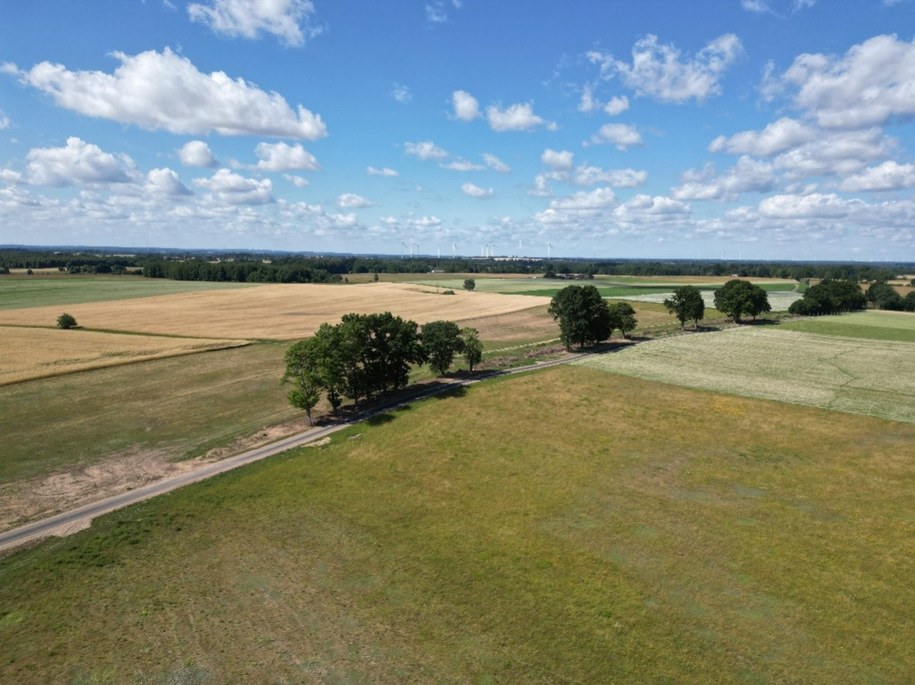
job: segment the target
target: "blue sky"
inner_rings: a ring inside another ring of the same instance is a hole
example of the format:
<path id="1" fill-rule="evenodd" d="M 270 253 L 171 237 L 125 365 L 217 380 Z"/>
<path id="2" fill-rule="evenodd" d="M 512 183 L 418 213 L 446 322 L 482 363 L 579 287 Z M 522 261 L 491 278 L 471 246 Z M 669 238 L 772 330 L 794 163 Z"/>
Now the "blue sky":
<path id="1" fill-rule="evenodd" d="M 720 0 L 714 1 L 370 0 L 0 0 L 0 243 L 268 249 L 399 254 L 405 248 L 428 254 L 675 258 L 915 260 L 915 3 L 911 0 Z"/>

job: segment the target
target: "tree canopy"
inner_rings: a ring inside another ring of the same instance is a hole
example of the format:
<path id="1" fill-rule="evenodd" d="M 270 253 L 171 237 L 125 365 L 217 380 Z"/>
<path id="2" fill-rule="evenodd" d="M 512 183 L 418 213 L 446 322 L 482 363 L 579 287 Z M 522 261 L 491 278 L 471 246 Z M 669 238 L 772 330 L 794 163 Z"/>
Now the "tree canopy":
<path id="1" fill-rule="evenodd" d="M 701 291 L 693 285 L 686 285 L 674 289 L 672 297 L 664 300 L 663 304 L 670 314 L 674 314 L 680 323 L 682 331 L 686 321 L 693 321 L 697 329 L 700 320 L 704 318 L 705 306 Z"/>
<path id="2" fill-rule="evenodd" d="M 759 314 L 771 311 L 767 293 L 764 289 L 747 281 L 739 279 L 733 279 L 726 282 L 722 287 L 715 291 L 714 302 L 716 309 L 733 319 L 735 323 L 739 323 L 742 315 L 747 314 L 755 319 Z"/>
<path id="3" fill-rule="evenodd" d="M 421 342 L 430 367 L 439 375 L 444 375 L 452 364 L 454 357 L 463 350 L 464 341 L 461 335 L 461 330 L 456 323 L 449 321 L 434 321 L 421 326 Z"/>
<path id="4" fill-rule="evenodd" d="M 482 343 L 479 339 L 479 331 L 471 327 L 464 327 L 461 332 L 465 362 L 467 363 L 469 372 L 473 372 L 474 366 L 482 361 L 483 347 Z"/>
<path id="5" fill-rule="evenodd" d="M 789 308 L 789 313 L 806 316 L 810 316 L 840 313 L 864 309 L 868 305 L 864 294 L 855 282 L 826 279 L 815 285 L 809 287 L 804 293 L 802 299 L 794 301 Z"/>
<path id="6" fill-rule="evenodd" d="M 587 347 L 609 338 L 612 332 L 609 308 L 594 285 L 570 285 L 559 291 L 552 299 L 548 312 L 559 323 L 561 340 L 569 351 L 574 343 L 580 347 Z"/>
<path id="7" fill-rule="evenodd" d="M 637 321 L 633 307 L 627 302 L 614 302 L 608 304 L 610 316 L 610 328 L 611 334 L 614 329 L 620 329 L 621 333 L 624 338 L 628 336 L 628 333 L 635 329 L 637 325 Z"/>

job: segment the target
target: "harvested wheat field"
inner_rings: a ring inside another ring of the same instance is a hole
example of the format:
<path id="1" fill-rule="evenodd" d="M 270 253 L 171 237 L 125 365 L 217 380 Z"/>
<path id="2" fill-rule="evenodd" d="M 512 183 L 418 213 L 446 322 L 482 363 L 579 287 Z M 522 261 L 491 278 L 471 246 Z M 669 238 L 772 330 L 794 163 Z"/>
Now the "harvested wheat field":
<path id="1" fill-rule="evenodd" d="M 40 328 L 0 327 L 0 338 L 4 351 L 0 361 L 0 385 L 140 361 L 239 346 L 247 343 L 237 340 L 222 340 L 209 338 L 195 339 L 108 333 L 93 331 Z"/>
<path id="2" fill-rule="evenodd" d="M 301 284 L 273 284 L 239 289 L 185 293 L 164 296 L 67 305 L 67 311 L 85 328 L 159 334 L 241 339 L 294 339 L 311 335 L 323 322 L 336 322 L 345 313 L 372 313 L 389 311 L 396 315 L 422 323 L 442 319 L 458 321 L 508 313 L 547 303 L 549 299 L 541 298 L 460 291 L 448 296 L 432 288 L 402 283 L 381 282 L 347 285 Z M 60 307 L 40 307 L 0 311 L 0 324 L 29 325 L 52 325 L 60 313 Z"/>

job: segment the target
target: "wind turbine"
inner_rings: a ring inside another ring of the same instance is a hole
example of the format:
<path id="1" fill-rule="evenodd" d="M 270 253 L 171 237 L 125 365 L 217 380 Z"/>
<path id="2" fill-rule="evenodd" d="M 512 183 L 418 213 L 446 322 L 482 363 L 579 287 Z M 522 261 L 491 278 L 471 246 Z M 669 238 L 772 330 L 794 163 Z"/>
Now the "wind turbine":
<path id="1" fill-rule="evenodd" d="M 551 255 L 552 244 L 548 240 L 547 245 L 547 259 L 550 259 Z"/>
<path id="2" fill-rule="evenodd" d="M 453 241 L 451 245 L 452 253 L 452 259 L 456 258 L 455 257 L 456 249 L 456 243 Z"/>
<path id="3" fill-rule="evenodd" d="M 406 246 L 407 248 L 406 243 L 402 240 L 400 241 L 401 247 L 401 259 L 404 259 L 404 253 Z"/>

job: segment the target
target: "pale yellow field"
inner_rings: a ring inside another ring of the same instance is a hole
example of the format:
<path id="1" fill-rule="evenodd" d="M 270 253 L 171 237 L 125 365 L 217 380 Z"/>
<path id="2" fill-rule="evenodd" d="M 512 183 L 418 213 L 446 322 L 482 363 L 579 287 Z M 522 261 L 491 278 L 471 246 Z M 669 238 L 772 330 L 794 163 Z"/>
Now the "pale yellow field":
<path id="1" fill-rule="evenodd" d="M 186 293 L 163 296 L 81 304 L 67 304 L 65 311 L 74 316 L 83 328 L 216 338 L 247 339 L 295 339 L 310 335 L 324 322 L 336 323 L 345 313 L 372 313 L 389 311 L 396 315 L 422 323 L 441 319 L 457 321 L 503 314 L 548 304 L 549 298 L 461 291 L 446 296 L 433 288 L 403 283 L 374 283 L 343 285 L 303 284 L 272 284 L 240 289 Z M 50 325 L 65 308 L 53 306 L 0 311 L 0 324 L 27 325 Z"/>
<path id="2" fill-rule="evenodd" d="M 132 362 L 237 346 L 246 343 L 236 340 L 172 338 L 87 331 L 75 329 L 64 330 L 44 328 L 0 327 L 0 343 L 4 352 L 0 357 L 0 385 L 79 371 L 118 365 Z"/>

